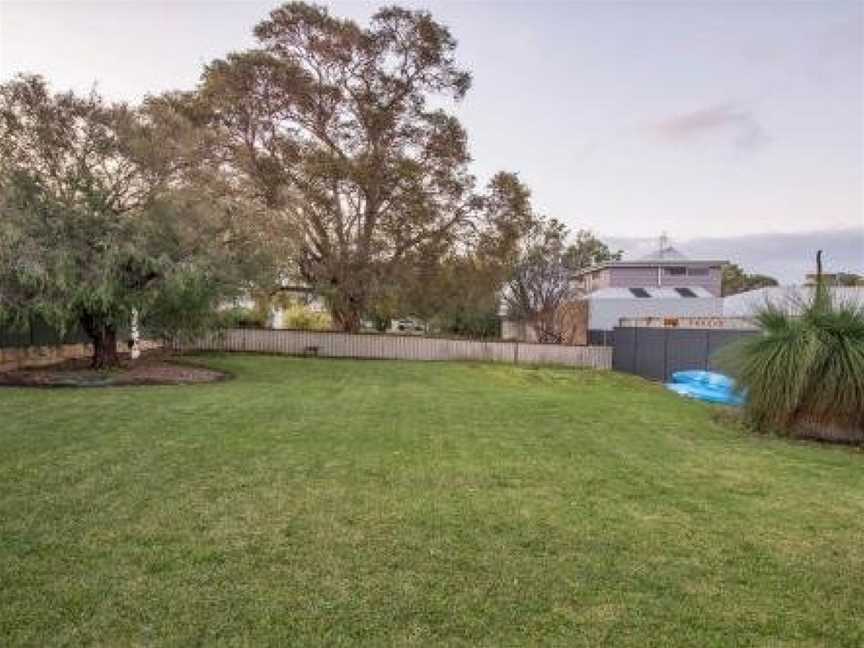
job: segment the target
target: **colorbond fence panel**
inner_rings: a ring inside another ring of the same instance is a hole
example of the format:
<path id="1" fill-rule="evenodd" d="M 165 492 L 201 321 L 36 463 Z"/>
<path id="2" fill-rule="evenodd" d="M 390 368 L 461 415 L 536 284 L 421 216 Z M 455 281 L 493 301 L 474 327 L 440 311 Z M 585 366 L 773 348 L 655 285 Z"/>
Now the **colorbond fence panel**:
<path id="1" fill-rule="evenodd" d="M 636 347 L 636 328 L 616 328 L 614 335 L 613 358 L 613 369 L 617 371 L 632 373 L 636 373 L 635 369 Z"/>
<path id="2" fill-rule="evenodd" d="M 675 335 L 667 339 L 665 375 L 670 377 L 675 371 L 698 369 L 703 370 L 708 368 L 707 363 L 710 355 L 709 342 L 709 336 L 705 330 L 689 330 L 683 329 L 677 331 Z"/>
<path id="3" fill-rule="evenodd" d="M 612 347 L 547 345 L 510 342 L 493 342 L 405 336 L 351 334 L 335 332 L 253 329 L 231 329 L 218 333 L 209 335 L 194 343 L 179 346 L 187 350 L 260 352 L 343 358 L 431 361 L 465 360 L 527 364 L 553 364 L 610 369 L 612 364 Z"/>
<path id="4" fill-rule="evenodd" d="M 666 373 L 667 336 L 665 335 L 666 331 L 659 329 L 639 328 L 637 332 L 637 351 L 634 364 L 635 366 L 634 373 L 655 380 L 664 380 Z"/>
<path id="5" fill-rule="evenodd" d="M 619 371 L 636 374 L 649 379 L 668 381 L 675 371 L 714 369 L 717 351 L 724 346 L 741 338 L 759 333 L 751 330 L 728 330 L 640 327 L 619 327 L 614 330 L 613 368 Z"/>

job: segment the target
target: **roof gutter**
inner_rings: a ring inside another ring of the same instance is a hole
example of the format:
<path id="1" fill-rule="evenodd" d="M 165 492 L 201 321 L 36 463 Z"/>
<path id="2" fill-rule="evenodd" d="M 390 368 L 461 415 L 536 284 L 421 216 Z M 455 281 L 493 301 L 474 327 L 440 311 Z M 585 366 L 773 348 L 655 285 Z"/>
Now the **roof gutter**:
<path id="1" fill-rule="evenodd" d="M 626 268 L 645 267 L 695 266 L 698 267 L 721 266 L 730 264 L 728 260 L 642 260 L 640 261 L 621 261 L 605 262 L 576 271 L 573 276 L 575 277 L 605 269 L 620 267 Z"/>

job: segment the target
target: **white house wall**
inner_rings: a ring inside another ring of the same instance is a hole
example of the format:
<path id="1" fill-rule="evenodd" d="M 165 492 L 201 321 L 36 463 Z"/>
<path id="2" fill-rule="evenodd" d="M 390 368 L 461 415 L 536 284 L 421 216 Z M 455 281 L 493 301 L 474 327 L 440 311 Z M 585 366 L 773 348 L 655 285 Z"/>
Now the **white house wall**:
<path id="1" fill-rule="evenodd" d="M 620 318 L 663 317 L 696 317 L 719 316 L 723 314 L 723 300 L 719 298 L 696 298 L 660 299 L 654 298 L 642 299 L 638 298 L 624 299 L 589 299 L 589 330 L 610 330 L 617 326 Z"/>

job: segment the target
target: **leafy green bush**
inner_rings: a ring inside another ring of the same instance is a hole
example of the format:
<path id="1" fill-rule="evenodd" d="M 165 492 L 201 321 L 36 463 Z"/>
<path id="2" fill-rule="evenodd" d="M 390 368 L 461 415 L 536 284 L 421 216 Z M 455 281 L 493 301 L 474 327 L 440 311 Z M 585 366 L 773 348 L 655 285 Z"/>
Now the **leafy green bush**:
<path id="1" fill-rule="evenodd" d="M 864 309 L 851 303 L 836 303 L 825 290 L 817 290 L 813 298 L 805 303 L 766 306 L 754 317 L 762 334 L 745 340 L 726 349 L 719 357 L 720 364 L 748 393 L 747 414 L 757 428 L 794 435 L 813 436 L 840 441 L 864 441 Z"/>
<path id="2" fill-rule="evenodd" d="M 479 310 L 457 310 L 435 319 L 433 323 L 436 329 L 444 334 L 472 339 L 493 339 L 500 338 L 501 332 L 500 319 L 494 310 L 483 311 Z"/>
<path id="3" fill-rule="evenodd" d="M 235 328 L 239 327 L 260 328 L 266 327 L 268 323 L 268 317 L 267 313 L 259 308 L 250 308 L 239 306 L 235 306 L 227 310 L 220 311 L 219 316 L 219 328 Z"/>
<path id="4" fill-rule="evenodd" d="M 156 297 L 141 312 L 141 330 L 146 336 L 166 340 L 191 340 L 221 325 L 222 314 L 218 311 L 217 306 L 225 291 L 207 276 L 201 273 L 191 272 L 178 272 L 164 279 L 164 287 Z"/>
<path id="5" fill-rule="evenodd" d="M 283 309 L 282 316 L 282 323 L 283 327 L 291 329 L 310 330 L 329 330 L 332 326 L 332 319 L 328 313 L 315 310 L 305 305 L 299 304 L 293 304 Z"/>

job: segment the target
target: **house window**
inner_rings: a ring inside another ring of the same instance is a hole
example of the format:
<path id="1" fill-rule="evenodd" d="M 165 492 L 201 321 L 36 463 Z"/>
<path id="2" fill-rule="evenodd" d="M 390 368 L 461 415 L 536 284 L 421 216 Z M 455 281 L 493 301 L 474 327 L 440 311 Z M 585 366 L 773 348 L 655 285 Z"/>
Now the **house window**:
<path id="1" fill-rule="evenodd" d="M 687 272 L 688 276 L 706 276 L 710 273 L 707 268 L 689 268 Z"/>
<path id="2" fill-rule="evenodd" d="M 687 271 L 686 267 L 680 266 L 669 267 L 665 268 L 665 274 L 675 276 L 681 276 L 686 275 Z"/>
<path id="3" fill-rule="evenodd" d="M 697 296 L 695 292 L 688 288 L 675 288 L 675 290 L 681 297 L 686 298 L 696 298 Z"/>
<path id="4" fill-rule="evenodd" d="M 629 290 L 634 297 L 641 298 L 649 298 L 652 296 L 643 288 L 630 288 Z"/>

